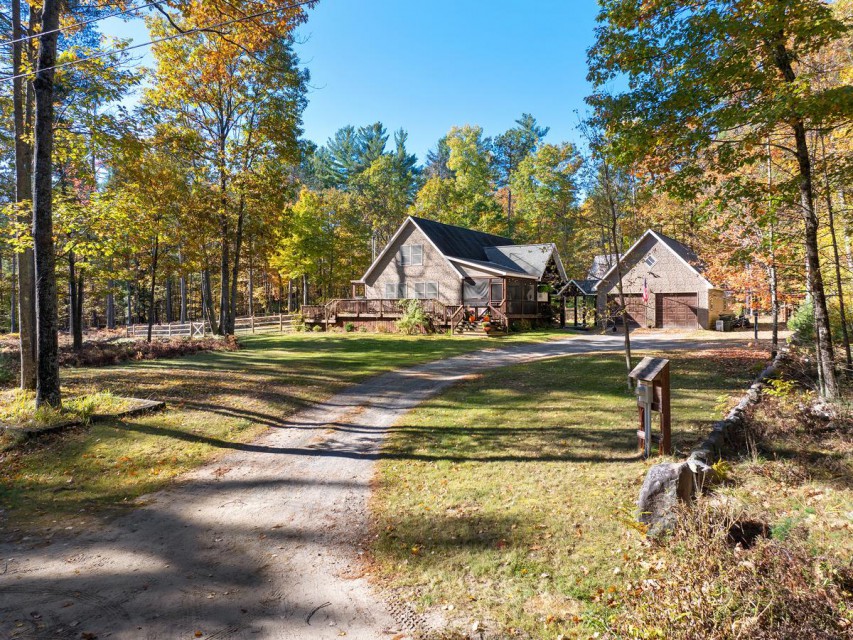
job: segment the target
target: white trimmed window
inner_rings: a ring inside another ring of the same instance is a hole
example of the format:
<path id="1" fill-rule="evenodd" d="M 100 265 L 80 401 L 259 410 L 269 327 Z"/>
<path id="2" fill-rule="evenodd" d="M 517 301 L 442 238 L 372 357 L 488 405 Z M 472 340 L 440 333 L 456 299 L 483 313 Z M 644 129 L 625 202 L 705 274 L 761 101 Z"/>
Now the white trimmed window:
<path id="1" fill-rule="evenodd" d="M 422 299 L 438 299 L 438 282 L 414 282 L 415 298 Z"/>
<path id="2" fill-rule="evenodd" d="M 657 262 L 657 259 L 650 253 L 649 252 L 644 259 L 644 263 L 650 268 L 654 267 Z"/>
<path id="3" fill-rule="evenodd" d="M 408 265 L 423 265 L 423 245 L 418 244 L 416 245 L 405 245 L 400 248 L 400 264 L 405 266 Z"/>
<path id="4" fill-rule="evenodd" d="M 385 299 L 405 299 L 407 296 L 407 287 L 405 283 L 385 283 Z"/>

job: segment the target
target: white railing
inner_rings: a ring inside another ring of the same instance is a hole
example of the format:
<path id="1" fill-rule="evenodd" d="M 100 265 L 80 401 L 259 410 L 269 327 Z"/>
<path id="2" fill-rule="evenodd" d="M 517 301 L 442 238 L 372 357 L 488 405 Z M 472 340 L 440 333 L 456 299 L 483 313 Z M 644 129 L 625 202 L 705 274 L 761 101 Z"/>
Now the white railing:
<path id="1" fill-rule="evenodd" d="M 243 317 L 235 319 L 234 334 L 270 332 L 289 332 L 293 330 L 293 315 L 277 314 L 276 315 Z M 210 325 L 206 322 L 198 322 L 156 324 L 152 326 L 152 338 L 170 338 L 174 337 L 201 338 L 212 334 Z M 127 336 L 133 338 L 148 338 L 148 324 L 134 324 L 126 327 Z"/>

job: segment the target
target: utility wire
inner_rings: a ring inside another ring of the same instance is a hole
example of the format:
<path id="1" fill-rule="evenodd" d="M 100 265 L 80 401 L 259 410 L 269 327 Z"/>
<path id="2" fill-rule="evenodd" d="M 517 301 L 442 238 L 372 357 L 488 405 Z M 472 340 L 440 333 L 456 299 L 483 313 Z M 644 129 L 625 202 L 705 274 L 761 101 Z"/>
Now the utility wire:
<path id="1" fill-rule="evenodd" d="M 302 1 L 287 5 L 283 5 L 275 8 L 233 19 L 210 25 L 188 29 L 178 33 L 119 49 L 115 49 L 44 68 L 14 75 L 0 77 L 0 82 L 31 76 L 41 71 L 54 70 L 109 56 L 115 54 L 123 53 L 132 50 L 173 40 L 184 36 L 228 26 L 279 12 L 288 9 L 293 9 L 313 4 L 318 0 L 302 0 Z"/>
<path id="2" fill-rule="evenodd" d="M 0 42 L 0 46 L 11 46 L 17 43 L 26 42 L 38 38 L 42 36 L 74 29 L 107 19 L 145 9 L 160 4 L 166 0 L 157 0 L 140 6 L 127 9 L 103 16 L 93 18 L 44 32 L 36 33 L 12 40 L 8 41 Z"/>

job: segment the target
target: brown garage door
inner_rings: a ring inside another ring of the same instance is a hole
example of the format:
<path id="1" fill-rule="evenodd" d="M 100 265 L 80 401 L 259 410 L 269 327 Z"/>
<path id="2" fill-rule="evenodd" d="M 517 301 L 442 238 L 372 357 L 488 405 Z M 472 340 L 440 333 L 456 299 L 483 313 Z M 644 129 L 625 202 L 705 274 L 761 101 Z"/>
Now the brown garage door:
<path id="1" fill-rule="evenodd" d="M 656 326 L 660 328 L 698 328 L 698 294 L 670 293 L 656 294 Z"/>
<path id="2" fill-rule="evenodd" d="M 642 300 L 642 295 L 636 294 L 625 294 L 625 304 L 630 323 L 634 325 L 646 326 L 646 303 Z M 609 295 L 609 304 L 613 314 L 618 313 L 619 305 L 619 295 Z M 615 318 L 621 321 L 621 314 Z"/>

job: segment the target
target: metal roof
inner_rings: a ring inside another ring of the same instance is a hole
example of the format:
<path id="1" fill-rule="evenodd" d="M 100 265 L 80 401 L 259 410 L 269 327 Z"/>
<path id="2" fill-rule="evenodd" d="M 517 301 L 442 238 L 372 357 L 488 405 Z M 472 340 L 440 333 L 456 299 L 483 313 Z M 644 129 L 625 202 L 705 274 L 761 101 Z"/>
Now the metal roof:
<path id="1" fill-rule="evenodd" d="M 365 281 L 371 272 L 381 261 L 408 223 L 413 223 L 458 272 L 462 277 L 464 269 L 459 270 L 464 265 L 504 275 L 541 279 L 552 257 L 562 280 L 566 281 L 566 274 L 555 244 L 545 244 L 517 245 L 509 238 L 413 216 L 409 216 L 366 272 L 359 282 Z"/>
<path id="2" fill-rule="evenodd" d="M 583 280 L 571 279 L 559 291 L 556 295 L 562 296 L 567 294 L 567 290 L 574 284 L 583 295 L 595 295 L 594 287 L 598 283 L 598 279 L 587 279 Z"/>
<path id="3" fill-rule="evenodd" d="M 611 268 L 615 262 L 615 254 L 601 254 L 595 256 L 588 272 L 587 279 L 591 279 L 600 280 Z"/>
<path id="4" fill-rule="evenodd" d="M 538 279 L 542 278 L 552 257 L 553 257 L 562 282 L 567 279 L 564 269 L 555 245 L 552 243 L 542 244 L 518 245 L 487 247 L 485 250 L 490 260 L 498 264 L 502 264 L 509 268 L 522 271 Z"/>
<path id="5" fill-rule="evenodd" d="M 485 251 L 486 247 L 513 245 L 513 241 L 508 238 L 452 225 L 445 224 L 419 217 L 411 216 L 412 219 L 425 235 L 427 235 L 439 251 L 446 256 L 485 262 L 491 261 Z"/>

